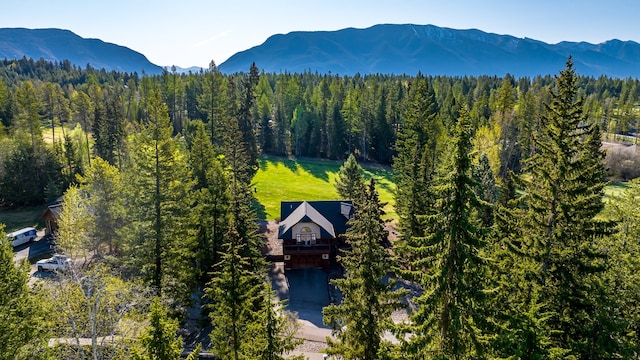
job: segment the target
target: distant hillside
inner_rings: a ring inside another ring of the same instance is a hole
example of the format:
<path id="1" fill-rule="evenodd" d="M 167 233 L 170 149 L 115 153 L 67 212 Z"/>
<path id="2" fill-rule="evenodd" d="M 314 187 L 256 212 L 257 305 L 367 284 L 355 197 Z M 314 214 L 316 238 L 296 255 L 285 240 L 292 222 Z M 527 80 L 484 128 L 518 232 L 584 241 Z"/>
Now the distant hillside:
<path id="1" fill-rule="evenodd" d="M 88 64 L 97 69 L 113 70 L 117 71 L 142 74 L 143 69 L 146 74 L 158 74 L 162 72 L 162 67 L 153 64 L 143 55 L 126 47 L 104 42 L 97 39 L 85 39 L 67 30 L 51 29 L 0 28 L 0 59 L 18 59 L 24 57 L 36 60 L 43 58 L 44 60 L 61 62 L 68 59 L 72 64 L 83 68 Z"/>
<path id="2" fill-rule="evenodd" d="M 611 40 L 600 44 L 565 42 L 552 45 L 532 39 L 487 33 L 479 30 L 458 30 L 428 25 L 387 25 L 375 25 L 366 29 L 349 28 L 335 31 L 299 32 L 271 36 L 263 44 L 236 54 L 220 65 L 219 69 L 226 73 L 247 72 L 252 62 L 267 72 L 302 72 L 307 71 L 345 75 L 378 73 L 415 75 L 419 72 L 432 75 L 493 75 L 502 76 L 509 73 L 517 77 L 556 74 L 562 69 L 569 55 L 573 56 L 577 72 L 581 75 L 594 76 L 605 75 L 613 77 L 640 77 L 640 44 L 630 41 Z"/>

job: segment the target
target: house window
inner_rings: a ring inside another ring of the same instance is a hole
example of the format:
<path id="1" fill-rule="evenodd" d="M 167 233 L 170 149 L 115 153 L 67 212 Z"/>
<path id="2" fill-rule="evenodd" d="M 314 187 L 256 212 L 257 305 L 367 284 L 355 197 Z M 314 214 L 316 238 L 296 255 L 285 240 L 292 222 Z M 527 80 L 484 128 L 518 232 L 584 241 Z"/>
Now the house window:
<path id="1" fill-rule="evenodd" d="M 300 233 L 296 235 L 296 242 L 299 244 L 309 245 L 312 244 L 312 245 L 316 244 L 316 234 L 312 232 L 311 228 L 307 226 L 301 228 Z"/>

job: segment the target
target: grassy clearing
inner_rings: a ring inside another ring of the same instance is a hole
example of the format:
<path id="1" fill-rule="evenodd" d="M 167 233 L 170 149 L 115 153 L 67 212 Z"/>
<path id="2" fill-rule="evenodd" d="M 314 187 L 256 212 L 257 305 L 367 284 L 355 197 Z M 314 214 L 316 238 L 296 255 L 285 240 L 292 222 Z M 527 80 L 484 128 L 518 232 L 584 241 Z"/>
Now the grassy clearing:
<path id="1" fill-rule="evenodd" d="M 53 133 L 54 133 L 49 123 L 48 126 L 44 126 L 42 129 L 43 137 L 44 141 L 49 144 L 53 144 Z M 56 124 L 55 129 L 55 138 L 56 142 L 62 142 L 64 141 L 63 136 L 63 130 L 61 126 Z M 64 130 L 67 134 L 73 129 L 68 129 L 66 126 Z"/>
<path id="2" fill-rule="evenodd" d="M 605 199 L 609 199 L 609 198 L 617 196 L 622 196 L 629 186 L 625 183 L 612 183 L 605 187 L 604 191 Z"/>
<path id="3" fill-rule="evenodd" d="M 5 224 L 5 232 L 8 233 L 26 227 L 35 227 L 38 229 L 44 228 L 45 224 L 42 216 L 46 208 L 45 204 L 40 206 L 35 206 L 12 209 L 4 208 L 0 209 L 0 223 Z"/>
<path id="4" fill-rule="evenodd" d="M 260 167 L 253 180 L 256 192 L 258 216 L 263 219 L 277 219 L 280 215 L 280 201 L 309 200 L 334 200 L 339 198 L 334 183 L 343 161 L 336 161 L 304 158 L 300 159 L 293 159 L 278 157 L 266 157 L 260 157 Z M 392 179 L 392 172 L 388 166 L 361 164 L 365 171 L 365 178 L 374 178 L 381 201 L 387 203 L 385 210 L 388 219 L 397 219 L 393 204 L 395 185 Z"/>

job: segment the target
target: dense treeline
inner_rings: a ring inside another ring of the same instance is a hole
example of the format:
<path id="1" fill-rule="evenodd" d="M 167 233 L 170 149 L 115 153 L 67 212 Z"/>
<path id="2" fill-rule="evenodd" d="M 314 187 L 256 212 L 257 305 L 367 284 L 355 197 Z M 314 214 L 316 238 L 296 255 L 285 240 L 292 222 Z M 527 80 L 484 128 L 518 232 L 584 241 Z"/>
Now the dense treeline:
<path id="1" fill-rule="evenodd" d="M 196 119 L 204 122 L 214 144 L 220 147 L 227 117 L 236 117 L 251 160 L 260 154 L 306 156 L 345 160 L 351 152 L 360 160 L 391 164 L 398 151 L 396 147 L 400 129 L 411 122 L 409 109 L 414 86 L 424 86 L 417 80 L 424 77 L 377 75 L 347 77 L 313 74 L 260 74 L 255 66 L 248 74 L 222 75 L 212 62 L 210 69 L 197 73 L 177 74 L 174 69 L 153 77 L 76 67 L 66 62 L 52 64 L 41 60 L 4 60 L 0 64 L 0 118 L 6 135 L 30 125 L 20 120 L 29 116 L 49 128 L 56 123 L 72 129 L 78 125 L 84 133 L 52 134 L 58 149 L 54 151 L 58 165 L 51 164 L 51 159 L 39 151 L 29 154 L 19 147 L 2 154 L 2 162 L 38 159 L 43 166 L 38 172 L 60 166 L 65 176 L 44 176 L 15 198 L 2 199 L 6 205 L 43 202 L 73 182 L 73 174 L 89 164 L 91 155 L 97 155 L 122 169 L 126 156 L 126 135 L 136 131 L 148 116 L 145 102 L 151 87 L 158 86 L 173 126 L 173 133 L 188 136 L 188 123 Z M 459 109 L 468 107 L 473 130 L 477 132 L 476 146 L 484 147 L 495 174 L 503 178 L 508 170 L 520 171 L 521 161 L 531 155 L 531 135 L 539 125 L 536 116 L 542 109 L 554 80 L 552 76 L 516 79 L 508 74 L 504 77 L 452 77 L 438 76 L 424 78 L 439 121 L 426 131 L 436 132 L 432 139 L 452 133 Z M 637 105 L 640 94 L 638 79 L 597 78 L 577 76 L 578 95 L 584 98 L 583 109 L 589 121 L 598 121 L 603 132 L 613 134 L 635 134 L 638 127 Z M 622 178 L 636 176 L 632 170 L 610 166 Z"/>
<path id="2" fill-rule="evenodd" d="M 559 76 L 516 79 L 512 77 L 341 76 L 312 74 L 260 74 L 255 64 L 245 73 L 225 76 L 214 67 L 196 74 L 177 74 L 174 69 L 154 77 L 105 72 L 24 59 L 2 62 L 0 84 L 0 190 L 2 206 L 41 204 L 65 195 L 56 246 L 77 261 L 69 272 L 31 288 L 22 268 L 15 267 L 6 242 L 0 252 L 0 284 L 6 284 L 0 314 L 39 308 L 27 316 L 12 316 L 17 325 L 0 334 L 17 352 L 0 354 L 0 358 L 178 358 L 182 343 L 175 330 L 189 308 L 200 305 L 205 321 L 198 326 L 211 328 L 211 350 L 223 359 L 279 359 L 296 345 L 294 320 L 274 301 L 252 205 L 251 183 L 260 153 L 346 159 L 337 186 L 339 193 L 354 200 L 356 211 L 345 240 L 350 247 L 340 258 L 346 277 L 333 281 L 343 294 L 343 302 L 325 308 L 325 320 L 337 330 L 327 352 L 350 359 L 507 358 L 637 358 L 639 353 L 638 275 L 637 182 L 630 183 L 629 195 L 604 208 L 603 191 L 606 181 L 601 132 L 631 134 L 637 127 L 638 80 L 579 77 L 570 59 Z M 355 158 L 392 164 L 396 178 L 399 240 L 390 245 L 373 180 L 366 186 Z M 393 322 L 392 313 L 406 305 L 412 310 L 405 321 Z M 398 291 L 399 283 L 411 291 Z"/>

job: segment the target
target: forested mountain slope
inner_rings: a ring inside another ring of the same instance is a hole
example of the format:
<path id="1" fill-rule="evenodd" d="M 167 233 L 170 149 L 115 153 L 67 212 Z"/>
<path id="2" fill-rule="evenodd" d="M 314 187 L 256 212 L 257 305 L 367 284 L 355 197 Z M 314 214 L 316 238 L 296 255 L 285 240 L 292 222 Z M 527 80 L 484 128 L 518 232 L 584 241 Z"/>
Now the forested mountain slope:
<path id="1" fill-rule="evenodd" d="M 60 62 L 67 60 L 72 64 L 84 68 L 87 64 L 98 69 L 112 70 L 131 73 L 136 72 L 140 73 L 144 70 L 148 74 L 158 74 L 162 72 L 162 68 L 152 63 L 142 54 L 128 48 L 96 39 L 85 39 L 68 30 L 53 29 L 0 28 L 0 59 L 19 59 L 24 57 L 36 60 L 41 58 L 47 61 Z"/>
<path id="2" fill-rule="evenodd" d="M 405 74 L 414 75 L 419 72 L 431 75 L 503 75 L 507 73 L 517 76 L 531 76 L 553 74 L 560 68 L 568 56 L 572 54 L 578 73 L 588 76 L 640 77 L 640 44 L 630 41 L 611 40 L 600 44 L 565 42 L 552 45 L 532 39 L 488 33 L 475 29 L 459 30 L 428 25 L 405 24 L 401 25 L 383 24 L 364 29 L 349 28 L 335 31 L 296 32 L 271 36 L 263 44 L 236 54 L 220 65 L 220 70 L 226 73 L 245 71 L 253 61 L 267 72 L 302 72 L 306 71 L 344 75 L 365 74 Z"/>

